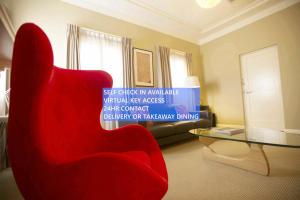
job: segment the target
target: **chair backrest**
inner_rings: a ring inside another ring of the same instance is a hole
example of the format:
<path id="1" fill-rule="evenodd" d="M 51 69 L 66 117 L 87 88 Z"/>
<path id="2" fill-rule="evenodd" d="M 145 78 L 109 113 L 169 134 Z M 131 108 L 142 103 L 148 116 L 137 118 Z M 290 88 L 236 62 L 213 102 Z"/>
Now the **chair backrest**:
<path id="1" fill-rule="evenodd" d="M 48 157 L 56 161 L 60 160 L 75 159 L 79 157 L 97 152 L 100 148 L 99 140 L 101 135 L 100 132 L 103 131 L 100 124 L 100 113 L 102 106 L 102 88 L 106 88 L 111 87 L 111 78 L 107 73 L 100 71 L 68 70 L 54 67 L 53 74 L 46 87 L 42 99 L 41 107 L 39 109 L 39 125 L 40 137 L 39 139 L 42 144 L 43 152 L 46 152 Z"/>
<path id="2" fill-rule="evenodd" d="M 53 159 L 62 160 L 83 155 L 87 153 L 93 153 L 97 147 L 97 143 L 92 142 L 100 137 L 98 133 L 102 130 L 100 124 L 100 113 L 102 106 L 102 87 L 111 87 L 112 81 L 110 76 L 106 73 L 102 71 L 97 71 L 93 72 L 61 69 L 53 66 L 53 55 L 51 45 L 46 35 L 38 26 L 29 23 L 21 26 L 17 33 L 14 46 L 11 79 L 11 87 L 9 119 L 8 150 L 12 167 L 18 167 L 23 170 L 33 165 L 33 162 L 43 159 L 48 160 Z M 82 77 L 87 77 L 88 74 L 88 80 Z M 19 162 L 22 157 L 25 159 Z"/>
<path id="3" fill-rule="evenodd" d="M 33 24 L 25 24 L 20 27 L 17 33 L 14 44 L 11 77 L 11 83 L 10 102 L 8 128 L 8 150 L 10 163 L 18 180 L 16 182 L 25 182 L 28 177 L 24 176 L 30 171 L 30 167 L 33 166 L 35 161 L 37 144 L 35 135 L 36 135 L 38 127 L 36 123 L 35 123 L 38 117 L 36 111 L 41 92 L 43 88 L 50 76 L 53 69 L 53 57 L 51 45 L 47 37 L 40 28 Z"/>

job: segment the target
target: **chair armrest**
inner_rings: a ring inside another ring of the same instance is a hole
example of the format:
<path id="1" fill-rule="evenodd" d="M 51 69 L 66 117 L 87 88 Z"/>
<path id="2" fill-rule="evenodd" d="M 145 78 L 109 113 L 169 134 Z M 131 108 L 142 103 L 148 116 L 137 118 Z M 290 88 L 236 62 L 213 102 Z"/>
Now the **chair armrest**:
<path id="1" fill-rule="evenodd" d="M 138 151 L 143 151 L 147 153 L 150 159 L 151 163 L 151 167 L 158 173 L 167 180 L 168 176 L 164 160 L 158 144 L 152 135 L 147 129 L 142 126 L 138 125 L 128 125 L 117 129 L 104 131 L 104 135 L 105 139 L 103 139 L 101 143 L 102 147 L 103 147 L 109 151 L 115 152 Z"/>

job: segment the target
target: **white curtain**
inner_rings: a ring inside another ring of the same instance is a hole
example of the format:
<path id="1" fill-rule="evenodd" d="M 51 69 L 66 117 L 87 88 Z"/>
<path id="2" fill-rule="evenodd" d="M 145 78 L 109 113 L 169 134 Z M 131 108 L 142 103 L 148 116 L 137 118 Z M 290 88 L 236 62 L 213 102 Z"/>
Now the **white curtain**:
<path id="1" fill-rule="evenodd" d="M 188 74 L 188 68 L 187 64 L 186 53 L 175 50 L 171 50 L 170 53 L 170 68 L 171 74 L 172 86 L 173 88 L 180 87 L 184 87 L 185 81 Z"/>
<path id="2" fill-rule="evenodd" d="M 120 37 L 107 34 L 91 30 L 80 28 L 80 43 L 79 47 L 80 61 L 80 69 L 85 70 L 103 70 L 107 72 L 112 76 L 113 80 L 113 87 L 120 88 L 118 87 L 123 87 L 123 65 L 122 42 L 122 38 Z M 101 123 L 103 128 L 109 130 L 114 129 L 118 127 L 118 121 L 104 121 L 101 116 Z"/>
<path id="3" fill-rule="evenodd" d="M 122 38 L 120 37 L 102 33 L 91 30 L 84 29 L 80 29 L 80 69 L 85 70 L 103 70 L 109 73 L 113 78 L 113 87 L 123 87 L 123 67 L 122 44 Z"/>
<path id="4" fill-rule="evenodd" d="M 4 116 L 5 114 L 6 105 L 5 103 L 5 99 L 6 83 L 6 78 L 5 71 L 3 70 L 1 71 L 0 72 L 0 116 Z"/>
<path id="5" fill-rule="evenodd" d="M 193 72 L 192 74 L 192 53 L 186 53 L 186 57 L 187 69 L 187 74 L 188 76 L 192 76 Z"/>
<path id="6" fill-rule="evenodd" d="M 69 24 L 68 23 L 67 32 L 67 68 L 70 69 L 76 70 L 80 69 L 80 60 L 79 45 L 80 39 L 79 32 L 79 28 L 77 25 Z"/>
<path id="7" fill-rule="evenodd" d="M 5 69 L 0 71 L 0 171 L 5 168 L 8 167 L 6 149 L 6 131 L 8 114 L 9 96 L 9 90 L 10 92 L 9 86 L 10 85 L 6 83 L 9 81 L 9 73 L 10 69 L 6 68 Z"/>
<path id="8" fill-rule="evenodd" d="M 173 87 L 172 82 L 172 76 L 170 70 L 170 49 L 166 47 L 161 46 L 160 45 L 158 49 L 159 53 L 160 66 L 161 78 L 161 83 L 162 87 L 166 88 L 170 88 Z"/>
<path id="9" fill-rule="evenodd" d="M 123 86 L 127 88 L 131 88 L 134 87 L 134 78 L 132 62 L 132 42 L 130 38 L 123 37 L 122 40 L 122 47 L 123 65 Z"/>
<path id="10" fill-rule="evenodd" d="M 10 68 L 5 68 L 2 70 L 0 70 L 0 116 L 8 115 L 9 101 L 10 83 Z"/>

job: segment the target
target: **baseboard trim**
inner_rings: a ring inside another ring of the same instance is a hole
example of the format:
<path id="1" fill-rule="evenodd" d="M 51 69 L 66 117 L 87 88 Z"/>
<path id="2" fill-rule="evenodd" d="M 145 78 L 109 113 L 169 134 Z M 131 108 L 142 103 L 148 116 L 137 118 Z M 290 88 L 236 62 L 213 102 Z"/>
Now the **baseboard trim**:
<path id="1" fill-rule="evenodd" d="M 300 134 L 300 130 L 298 129 L 285 129 L 283 130 L 285 133 L 296 134 Z"/>

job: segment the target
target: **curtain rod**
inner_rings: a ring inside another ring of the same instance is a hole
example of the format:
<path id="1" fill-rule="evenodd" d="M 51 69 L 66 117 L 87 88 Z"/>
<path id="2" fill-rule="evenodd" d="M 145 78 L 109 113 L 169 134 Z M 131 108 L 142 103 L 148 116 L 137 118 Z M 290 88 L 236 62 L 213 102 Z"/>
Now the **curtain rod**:
<path id="1" fill-rule="evenodd" d="M 79 26 L 79 28 L 84 30 L 93 32 L 103 34 L 110 36 L 116 37 L 123 38 L 123 36 L 111 34 L 112 33 L 108 33 L 96 30 L 89 28 Z"/>
<path id="2" fill-rule="evenodd" d="M 182 55 L 186 55 L 188 52 L 183 51 L 176 49 L 170 48 L 170 52 L 174 52 Z"/>

